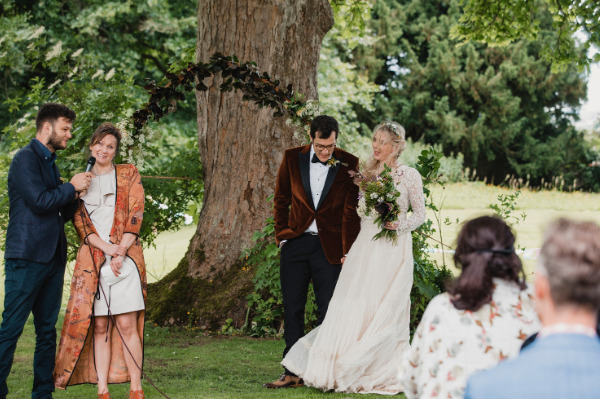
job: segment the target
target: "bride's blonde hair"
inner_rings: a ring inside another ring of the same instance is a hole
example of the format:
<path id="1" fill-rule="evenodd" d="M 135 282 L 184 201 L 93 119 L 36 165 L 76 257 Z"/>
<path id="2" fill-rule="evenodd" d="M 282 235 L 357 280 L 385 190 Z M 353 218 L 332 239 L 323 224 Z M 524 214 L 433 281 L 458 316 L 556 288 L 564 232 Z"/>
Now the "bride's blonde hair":
<path id="1" fill-rule="evenodd" d="M 390 143 L 393 147 L 393 150 L 389 157 L 383 162 L 389 165 L 393 163 L 398 159 L 402 152 L 406 147 L 405 130 L 399 123 L 392 121 L 385 121 L 374 128 L 373 133 L 373 137 L 380 132 L 386 135 L 386 143 Z M 371 157 L 367 163 L 362 173 L 366 177 L 374 177 L 380 170 L 382 162 Z"/>

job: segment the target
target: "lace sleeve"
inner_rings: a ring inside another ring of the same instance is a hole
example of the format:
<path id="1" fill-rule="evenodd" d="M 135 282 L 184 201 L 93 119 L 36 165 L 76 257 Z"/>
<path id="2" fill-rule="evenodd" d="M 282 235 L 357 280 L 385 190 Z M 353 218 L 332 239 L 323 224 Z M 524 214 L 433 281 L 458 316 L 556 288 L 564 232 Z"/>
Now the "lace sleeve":
<path id="1" fill-rule="evenodd" d="M 426 216 L 424 192 L 423 194 L 422 178 L 416 169 L 412 168 L 408 168 L 404 173 L 399 175 L 396 179 L 396 186 L 403 184 L 405 187 L 408 194 L 409 203 L 412 209 L 412 213 L 409 217 L 405 211 L 399 217 L 399 225 L 397 229 L 398 233 L 403 233 L 410 232 L 414 230 L 424 223 Z"/>

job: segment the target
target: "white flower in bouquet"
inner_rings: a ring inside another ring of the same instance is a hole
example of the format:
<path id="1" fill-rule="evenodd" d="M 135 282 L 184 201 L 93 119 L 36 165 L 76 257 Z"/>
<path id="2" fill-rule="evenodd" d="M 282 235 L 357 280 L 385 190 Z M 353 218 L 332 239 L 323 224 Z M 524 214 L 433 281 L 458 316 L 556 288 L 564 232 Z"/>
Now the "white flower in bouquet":
<path id="1" fill-rule="evenodd" d="M 367 217 L 367 208 L 365 200 L 362 196 L 359 200 L 357 208 L 357 213 L 360 218 L 363 219 Z"/>

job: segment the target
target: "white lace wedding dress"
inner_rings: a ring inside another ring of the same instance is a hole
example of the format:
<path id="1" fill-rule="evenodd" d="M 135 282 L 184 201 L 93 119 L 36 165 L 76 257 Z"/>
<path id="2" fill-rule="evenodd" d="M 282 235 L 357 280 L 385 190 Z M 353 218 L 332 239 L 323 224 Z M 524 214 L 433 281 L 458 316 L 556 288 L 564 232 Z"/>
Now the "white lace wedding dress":
<path id="1" fill-rule="evenodd" d="M 397 394 L 403 390 L 398 378 L 397 369 L 403 355 L 409 347 L 410 294 L 413 278 L 412 231 L 425 221 L 425 209 L 421 175 L 414 169 L 401 164 L 393 172 L 397 188 L 401 194 L 398 200 L 401 211 L 397 245 L 393 244 L 384 238 L 373 241 L 373 237 L 379 230 L 371 218 L 362 216 L 361 231 L 351 249 L 345 262 L 323 323 L 298 341 L 291 349 L 282 362 L 283 366 L 304 379 L 305 384 L 327 391 L 331 390 L 350 393 L 362 393 Z M 410 204 L 412 208 L 412 215 L 406 215 Z M 359 203 L 359 213 L 364 204 L 362 199 Z"/>

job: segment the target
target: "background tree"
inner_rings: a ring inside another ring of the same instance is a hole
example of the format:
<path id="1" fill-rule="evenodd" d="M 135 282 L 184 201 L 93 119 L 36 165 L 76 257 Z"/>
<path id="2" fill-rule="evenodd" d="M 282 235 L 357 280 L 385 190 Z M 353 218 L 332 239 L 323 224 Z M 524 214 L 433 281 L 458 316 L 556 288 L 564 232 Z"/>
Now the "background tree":
<path id="1" fill-rule="evenodd" d="M 572 126 L 579 107 L 586 95 L 586 79 L 574 66 L 568 66 L 564 72 L 552 73 L 547 63 L 540 56 L 543 46 L 523 40 L 504 47 L 490 47 L 470 42 L 461 45 L 450 37 L 451 30 L 461 15 L 459 0 L 438 0 L 426 2 L 410 0 L 378 0 L 374 8 L 371 29 L 379 39 L 375 45 L 357 48 L 355 58 L 360 67 L 368 70 L 373 80 L 384 89 L 376 98 L 376 112 L 359 112 L 359 120 L 370 125 L 383 118 L 399 119 L 406 127 L 408 136 L 428 143 L 442 144 L 445 154 L 463 153 L 465 166 L 476 170 L 479 177 L 499 184 L 510 174 L 530 178 L 532 183 L 540 182 L 542 178 L 571 173 L 570 181 L 577 177 L 587 163 L 588 155 L 583 136 Z M 540 22 L 540 35 L 548 44 L 557 38 L 557 33 L 552 30 L 552 14 L 543 7 L 536 15 Z M 582 57 L 570 38 L 571 49 Z"/>
<path id="2" fill-rule="evenodd" d="M 363 17 L 371 3 L 363 0 L 331 0 L 334 12 L 351 14 L 347 21 L 365 23 L 365 36 L 357 40 L 342 22 L 328 39 L 320 60 L 319 85 L 327 111 L 339 117 L 344 127 L 343 145 L 359 151 L 356 141 L 382 119 L 389 118 L 404 122 L 411 137 L 443 145 L 446 153 L 465 152 L 470 166 L 478 168 L 480 173 L 500 180 L 508 170 L 537 177 L 580 163 L 585 150 L 569 119 L 574 114 L 584 93 L 584 82 L 578 73 L 553 75 L 537 57 L 542 46 L 520 42 L 513 48 L 488 48 L 470 43 L 461 47 L 447 36 L 461 13 L 456 0 L 438 0 L 432 2 L 377 0 L 371 19 Z M 12 152 L 33 136 L 32 118 L 36 105 L 49 100 L 63 101 L 77 109 L 76 138 L 59 161 L 66 176 L 81 169 L 86 138 L 101 121 L 125 121 L 148 97 L 140 87 L 147 76 L 159 81 L 172 61 L 172 70 L 182 67 L 195 52 L 205 62 L 216 50 L 258 63 L 257 68 L 304 94 L 307 100 L 317 100 L 317 64 L 323 38 L 334 22 L 328 0 L 288 0 L 231 2 L 215 1 L 166 0 L 114 2 L 84 1 L 67 3 L 52 0 L 37 8 L 34 3 L 0 0 L 0 55 L 3 131 L 0 159 L 0 172 L 5 174 Z M 143 133 L 143 140 L 126 142 L 124 160 L 143 164 L 142 174 L 204 177 L 205 187 L 200 180 L 170 182 L 146 179 L 147 205 L 144 226 L 146 243 L 159 231 L 177 227 L 191 200 L 201 202 L 204 188 L 204 202 L 197 229 L 185 258 L 172 273 L 150 288 L 149 314 L 160 323 L 192 324 L 213 329 L 229 318 L 237 324 L 244 318 L 246 293 L 252 288 L 252 273 L 240 256 L 271 211 L 267 198 L 273 193 L 275 176 L 284 148 L 304 141 L 294 137 L 294 129 L 281 118 L 273 118 L 273 112 L 245 101 L 241 92 L 221 92 L 222 76 L 204 80 L 209 89 L 176 104 L 179 111 Z M 0 215 L 7 221 L 6 195 L 0 203 Z M 376 87 L 384 90 L 370 103 Z M 198 7 L 198 14 L 192 18 L 189 11 Z M 543 30 L 549 39 L 556 33 Z M 542 19 L 551 24 L 547 11 Z"/>
<path id="3" fill-rule="evenodd" d="M 379 87 L 369 80 L 368 71 L 360 69 L 353 58 L 353 51 L 358 45 L 367 46 L 373 44 L 376 40 L 369 32 L 367 25 L 371 18 L 371 3 L 363 0 L 352 0 L 346 4 L 342 1 L 332 1 L 335 17 L 334 27 L 327 34 L 324 39 L 319 62 L 318 72 L 319 106 L 323 112 L 336 118 L 339 122 L 343 133 L 338 140 L 340 145 L 345 149 L 364 159 L 371 154 L 370 141 L 371 127 L 359 122 L 356 110 L 360 109 L 367 112 L 374 111 L 374 95 L 379 92 Z"/>
<path id="4" fill-rule="evenodd" d="M 60 65 L 50 65 L 42 61 L 52 53 L 71 53 L 83 48 L 80 58 L 86 59 L 91 68 L 95 68 L 103 77 L 112 70 L 132 78 L 136 94 L 142 102 L 146 94 L 140 89 L 146 79 L 161 79 L 167 71 L 169 64 L 181 60 L 192 61 L 195 45 L 196 19 L 192 12 L 197 6 L 195 0 L 111 1 L 90 0 L 71 2 L 54 0 L 45 2 L 0 0 L 0 24 L 2 35 L 0 39 L 0 90 L 7 101 L 0 102 L 0 127 L 20 116 L 6 111 L 10 106 L 19 107 L 26 98 L 31 86 L 32 77 L 44 78 L 48 84 L 64 77 L 59 76 Z M 194 115 L 193 100 L 190 105 L 182 104 L 184 109 L 180 110 L 181 120 Z"/>
<path id="5" fill-rule="evenodd" d="M 108 120 L 114 122 L 123 121 L 147 99 L 141 87 L 147 77 L 160 80 L 171 63 L 171 70 L 178 70 L 194 54 L 197 18 L 188 13 L 198 5 L 191 1 L 113 2 L 87 1 L 72 3 L 50 1 L 39 7 L 34 3 L 3 0 L 1 6 L 0 66 L 4 98 L 1 115 L 3 129 L 1 173 L 5 174 L 13 152 L 33 137 L 32 117 L 38 104 L 48 101 L 60 101 L 70 104 L 78 113 L 74 140 L 58 162 L 65 177 L 80 170 L 88 136 L 99 123 Z M 281 8 L 283 1 L 268 9 L 249 1 L 249 9 L 237 16 L 252 15 L 257 10 L 263 20 L 237 25 L 242 29 L 252 29 L 269 18 L 264 12 L 275 9 L 277 16 L 268 24 L 281 34 L 277 48 L 270 53 L 264 49 L 272 40 L 264 28 L 252 39 L 254 49 L 240 52 L 241 56 L 263 60 L 278 78 L 283 77 L 308 98 L 316 98 L 316 78 L 309 73 L 317 63 L 321 38 L 326 32 L 324 21 L 331 23 L 331 10 L 326 2 L 312 2 L 309 8 L 297 14 L 307 19 L 298 24 L 294 19 L 302 4 Z M 145 133 L 139 142 L 127 142 L 123 161 L 137 163 L 144 175 L 182 176 L 199 178 L 202 171 L 198 156 L 199 150 L 194 108 L 179 101 L 179 111 Z M 272 187 L 279 160 L 281 149 L 293 143 L 292 128 L 282 125 L 286 121 L 265 122 L 272 119 L 272 111 L 251 109 L 245 113 L 254 115 L 248 119 L 237 113 L 241 120 L 256 122 L 230 131 L 231 146 L 238 155 L 251 147 L 242 145 L 236 135 L 268 125 L 265 138 L 257 131 L 252 132 L 259 141 L 283 134 L 282 141 L 263 149 L 259 145 L 251 148 L 264 156 L 234 163 L 219 157 L 219 170 L 237 166 L 242 172 L 244 163 L 257 161 L 259 167 L 252 174 L 252 187 L 246 185 L 245 198 L 234 203 L 246 203 L 245 215 L 237 218 L 230 212 L 232 222 L 253 218 L 260 224 L 269 213 L 266 197 Z M 147 196 L 143 241 L 148 245 L 159 231 L 177 228 L 182 222 L 181 212 L 186 210 L 191 200 L 202 202 L 202 181 L 177 181 L 144 179 Z M 327 68 L 346 68 L 340 79 L 326 81 L 354 93 L 349 99 L 367 105 L 373 89 L 356 72 L 333 56 L 324 61 L 326 77 L 334 77 Z M 242 235 L 223 243 L 229 252 L 226 257 L 216 248 L 210 255 L 213 268 L 226 270 L 237 261 L 253 230 L 252 223 L 236 225 Z M 335 12 L 349 15 L 361 15 L 367 9 L 364 2 L 333 1 Z M 222 35 L 237 43 L 229 43 L 221 49 L 243 48 L 249 39 L 241 30 L 238 36 Z M 332 112 L 342 116 L 345 104 L 334 97 L 334 91 L 325 89 L 330 95 Z M 287 45 L 293 41 L 304 41 L 302 51 L 311 55 L 302 58 L 293 55 L 297 50 Z M 190 293 L 190 302 L 184 302 L 177 314 L 187 314 L 184 310 L 203 300 Z M 234 291 L 223 295 L 234 299 L 238 306 L 245 296 Z M 2 203 L 2 222 L 6 224 L 8 204 L 4 196 Z M 220 96 L 218 78 L 209 92 L 213 96 Z M 240 100 L 241 94 L 232 95 L 241 108 L 249 106 Z M 274 65 L 276 57 L 285 57 L 285 65 Z M 206 149 L 205 157 L 215 160 L 210 150 Z M 236 184 L 222 175 L 219 180 Z M 247 284 L 241 282 L 237 289 L 242 291 Z M 215 46 L 203 53 L 207 58 Z M 195 132 L 191 145 L 189 131 Z M 212 231 L 204 225 L 199 231 Z M 365 89 L 355 90 L 353 86 L 360 85 Z M 211 139 L 205 135 L 206 143 L 211 145 Z M 212 277 L 201 282 L 211 284 Z M 208 6 L 202 2 L 204 14 Z M 208 215 L 203 221 L 211 224 Z"/>
<path id="6" fill-rule="evenodd" d="M 148 96 L 140 86 L 146 77 L 160 78 L 169 61 L 185 61 L 194 50 L 196 21 L 188 12 L 196 6 L 194 1 L 111 2 L 89 1 L 71 2 L 45 1 L 42 8 L 37 2 L 1 0 L 0 5 L 0 123 L 2 134 L 0 145 L 0 188 L 6 186 L 6 175 L 13 153 L 36 135 L 33 124 L 38 105 L 48 101 L 59 101 L 68 104 L 79 114 L 74 127 L 74 137 L 58 161 L 62 174 L 67 177 L 83 169 L 87 148 L 87 141 L 95 128 L 103 121 L 123 122 Z M 118 160 L 136 163 L 144 175 L 186 176 L 193 180 L 166 180 L 144 179 L 147 197 L 146 214 L 142 233 L 144 245 L 151 245 L 158 232 L 177 229 L 183 222 L 182 212 L 187 211 L 191 201 L 200 200 L 202 185 L 195 122 L 194 100 L 190 106 L 183 103 L 178 114 L 165 120 L 157 131 L 150 128 L 139 142 L 127 141 Z M 8 202 L 5 190 L 0 190 L 0 223 L 5 226 L 8 218 Z M 70 252 L 72 257 L 78 240 L 72 230 Z"/>
<path id="7" fill-rule="evenodd" d="M 273 118 L 273 109 L 260 109 L 255 105 L 244 101 L 241 93 L 235 92 L 223 93 L 220 88 L 222 77 L 216 77 L 204 82 L 208 87 L 207 91 L 197 92 L 198 116 L 198 138 L 204 173 L 204 201 L 197 229 L 191 241 L 187 254 L 174 271 L 149 288 L 149 313 L 151 318 L 160 322 L 185 323 L 189 321 L 210 327 L 217 327 L 228 317 L 238 321 L 243 321 L 245 297 L 251 287 L 251 276 L 242 270 L 241 250 L 250 246 L 253 232 L 260 229 L 271 209 L 265 198 L 273 193 L 276 174 L 284 149 L 298 143 L 293 130 L 282 118 Z M 334 24 L 332 10 L 327 0 L 278 0 L 267 3 L 250 1 L 242 2 L 199 1 L 198 14 L 197 60 L 205 60 L 215 52 L 238 55 L 239 59 L 255 61 L 260 69 L 286 84 L 290 84 L 307 99 L 317 99 L 317 67 L 322 39 Z"/>
<path id="8" fill-rule="evenodd" d="M 555 70 L 565 67 L 570 63 L 576 63 L 587 68 L 591 62 L 600 62 L 600 54 L 591 55 L 588 51 L 592 45 L 600 48 L 600 3 L 596 0 L 538 0 L 528 1 L 496 0 L 492 2 L 485 0 L 461 0 L 459 4 L 463 5 L 464 14 L 460 17 L 459 24 L 453 30 L 453 35 L 461 39 L 479 41 L 495 46 L 503 46 L 509 43 L 518 42 L 524 39 L 537 41 L 542 48 L 541 55 L 553 64 Z M 549 41 L 543 30 L 548 28 L 546 19 L 539 14 L 540 9 L 547 10 L 552 19 L 551 26 L 557 34 Z M 572 37 L 577 33 L 582 33 L 581 49 L 572 46 Z"/>

